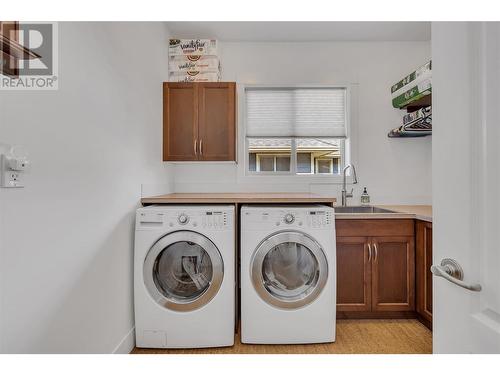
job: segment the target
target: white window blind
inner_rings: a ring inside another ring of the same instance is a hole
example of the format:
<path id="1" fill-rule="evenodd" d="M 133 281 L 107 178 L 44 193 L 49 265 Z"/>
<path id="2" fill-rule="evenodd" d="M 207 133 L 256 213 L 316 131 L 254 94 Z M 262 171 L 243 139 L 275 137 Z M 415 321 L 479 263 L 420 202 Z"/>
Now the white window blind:
<path id="1" fill-rule="evenodd" d="M 246 96 L 247 136 L 252 137 L 329 137 L 346 138 L 346 88 L 246 88 Z"/>

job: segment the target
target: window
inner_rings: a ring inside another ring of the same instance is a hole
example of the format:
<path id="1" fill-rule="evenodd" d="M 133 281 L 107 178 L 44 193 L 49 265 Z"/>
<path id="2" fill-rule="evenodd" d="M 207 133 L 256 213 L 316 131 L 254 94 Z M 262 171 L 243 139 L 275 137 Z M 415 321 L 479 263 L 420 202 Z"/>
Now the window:
<path id="1" fill-rule="evenodd" d="M 338 175 L 345 162 L 345 141 L 347 134 L 347 88 L 264 88 L 246 88 L 246 136 L 247 172 L 251 174 L 274 175 Z"/>
<path id="2" fill-rule="evenodd" d="M 312 154 L 310 153 L 304 152 L 300 152 L 298 153 L 297 154 L 297 173 L 312 173 Z"/>
<path id="3" fill-rule="evenodd" d="M 290 171 L 290 155 L 284 155 L 262 154 L 256 154 L 256 171 L 261 172 L 281 172 Z"/>
<path id="4" fill-rule="evenodd" d="M 274 174 L 277 172 L 286 173 L 290 173 L 291 169 L 291 161 L 292 139 L 273 138 L 268 139 L 254 138 L 250 138 L 248 141 L 249 159 L 249 170 L 252 171 L 263 174 L 269 173 Z"/>

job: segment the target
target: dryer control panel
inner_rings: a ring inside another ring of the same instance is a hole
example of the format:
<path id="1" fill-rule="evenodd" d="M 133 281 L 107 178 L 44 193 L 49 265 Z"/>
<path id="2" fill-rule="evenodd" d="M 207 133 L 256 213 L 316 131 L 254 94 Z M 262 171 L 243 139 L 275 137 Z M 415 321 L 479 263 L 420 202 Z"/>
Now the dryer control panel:
<path id="1" fill-rule="evenodd" d="M 303 228 L 325 229 L 334 227 L 333 210 L 327 207 L 318 206 L 311 208 L 299 207 L 295 208 L 277 208 L 256 210 L 252 209 L 248 210 L 242 210 L 242 219 L 245 223 L 245 229 L 258 230 L 265 228 L 285 229 L 292 228 L 298 229 Z"/>

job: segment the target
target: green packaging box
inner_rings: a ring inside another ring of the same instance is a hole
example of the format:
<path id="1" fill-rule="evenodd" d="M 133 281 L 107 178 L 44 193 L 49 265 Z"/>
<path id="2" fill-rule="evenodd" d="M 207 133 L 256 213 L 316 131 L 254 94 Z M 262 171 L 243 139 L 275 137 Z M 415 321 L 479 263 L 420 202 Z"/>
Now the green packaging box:
<path id="1" fill-rule="evenodd" d="M 392 104 L 394 108 L 401 108 L 427 95 L 431 94 L 432 89 L 431 84 L 431 80 L 429 79 L 420 83 L 392 100 Z"/>
<path id="2" fill-rule="evenodd" d="M 391 87 L 391 94 L 395 92 L 403 87 L 408 84 L 415 80 L 419 77 L 425 74 L 428 74 L 432 69 L 432 62 L 430 61 L 420 67 L 413 72 L 408 75 L 398 82 Z"/>

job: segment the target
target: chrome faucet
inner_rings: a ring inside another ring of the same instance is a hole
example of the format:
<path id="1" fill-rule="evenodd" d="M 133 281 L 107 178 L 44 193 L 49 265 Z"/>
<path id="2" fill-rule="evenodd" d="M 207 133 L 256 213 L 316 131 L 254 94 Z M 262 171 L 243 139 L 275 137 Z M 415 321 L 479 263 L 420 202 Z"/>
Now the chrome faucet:
<path id="1" fill-rule="evenodd" d="M 347 204 L 347 198 L 352 198 L 353 196 L 353 188 L 352 188 L 350 193 L 347 192 L 346 187 L 346 173 L 347 169 L 351 168 L 353 173 L 353 182 L 351 183 L 355 184 L 358 182 L 357 179 L 356 172 L 355 168 L 353 164 L 348 164 L 344 167 L 343 172 L 343 179 L 342 200 L 342 206 L 346 206 Z"/>

